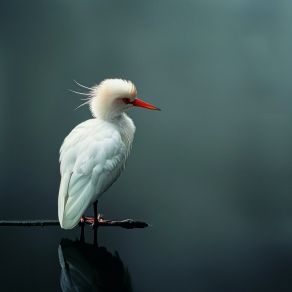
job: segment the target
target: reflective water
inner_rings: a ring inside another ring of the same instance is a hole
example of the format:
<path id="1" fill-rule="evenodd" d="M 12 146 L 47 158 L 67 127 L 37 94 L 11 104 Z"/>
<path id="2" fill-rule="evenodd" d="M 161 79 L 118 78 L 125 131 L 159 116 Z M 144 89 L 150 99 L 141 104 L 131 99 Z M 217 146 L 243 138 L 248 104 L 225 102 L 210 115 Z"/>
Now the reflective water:
<path id="1" fill-rule="evenodd" d="M 176 246 L 175 252 L 171 252 L 171 242 L 164 241 L 163 246 L 144 241 L 146 230 L 99 230 L 100 247 L 92 246 L 92 232 L 88 228 L 86 233 L 87 243 L 80 243 L 78 239 L 79 234 L 78 230 L 71 232 L 62 232 L 54 228 L 34 229 L 21 229 L 17 228 L 12 230 L 1 229 L 1 255 L 0 269 L 1 291 L 144 291 L 205 291 L 209 292 L 260 291 L 290 291 L 292 286 L 291 274 L 292 260 L 292 244 L 283 244 L 282 240 L 276 236 L 270 237 L 266 234 L 254 235 L 253 239 L 247 241 L 239 238 L 234 238 L 230 233 L 230 242 L 217 241 L 200 247 L 195 245 L 187 251 L 181 246 Z"/>
<path id="2" fill-rule="evenodd" d="M 98 247 L 92 244 L 88 244 L 78 241 L 73 241 L 65 239 L 60 242 L 58 251 L 59 255 L 59 261 L 61 268 L 61 276 L 60 285 L 63 292 L 80 291 L 80 292 L 93 291 L 115 291 L 128 292 L 133 291 L 132 288 L 130 275 L 127 269 L 122 262 L 117 252 L 114 255 L 107 251 L 105 247 Z"/>

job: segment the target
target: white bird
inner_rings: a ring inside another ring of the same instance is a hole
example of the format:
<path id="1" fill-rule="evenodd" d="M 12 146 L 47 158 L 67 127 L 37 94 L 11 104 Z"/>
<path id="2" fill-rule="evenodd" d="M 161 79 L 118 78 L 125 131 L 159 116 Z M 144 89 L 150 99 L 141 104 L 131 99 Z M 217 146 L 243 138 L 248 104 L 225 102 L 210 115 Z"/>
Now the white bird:
<path id="1" fill-rule="evenodd" d="M 61 178 L 58 201 L 58 216 L 61 227 L 65 229 L 70 229 L 78 224 L 85 211 L 91 204 L 95 204 L 95 214 L 96 212 L 96 202 L 100 197 L 117 179 L 123 170 L 132 145 L 135 130 L 135 126 L 132 120 L 124 111 L 135 106 L 146 108 L 152 110 L 159 110 L 158 108 L 137 98 L 137 92 L 136 88 L 132 82 L 119 79 L 106 79 L 98 85 L 90 88 L 89 97 L 85 103 L 89 105 L 93 118 L 81 123 L 74 128 L 65 139 L 60 150 L 60 166 Z"/>

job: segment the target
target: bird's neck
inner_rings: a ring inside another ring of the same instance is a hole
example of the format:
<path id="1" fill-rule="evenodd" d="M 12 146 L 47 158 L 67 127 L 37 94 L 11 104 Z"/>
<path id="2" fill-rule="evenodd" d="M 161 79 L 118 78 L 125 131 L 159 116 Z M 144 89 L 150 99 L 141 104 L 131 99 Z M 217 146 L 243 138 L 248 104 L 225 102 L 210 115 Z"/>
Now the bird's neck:
<path id="1" fill-rule="evenodd" d="M 113 123 L 117 130 L 120 132 L 121 136 L 122 139 L 125 144 L 126 145 L 130 148 L 131 145 L 133 141 L 135 130 L 136 129 L 134 124 L 132 120 L 125 112 L 122 113 L 111 120 L 111 123 Z"/>

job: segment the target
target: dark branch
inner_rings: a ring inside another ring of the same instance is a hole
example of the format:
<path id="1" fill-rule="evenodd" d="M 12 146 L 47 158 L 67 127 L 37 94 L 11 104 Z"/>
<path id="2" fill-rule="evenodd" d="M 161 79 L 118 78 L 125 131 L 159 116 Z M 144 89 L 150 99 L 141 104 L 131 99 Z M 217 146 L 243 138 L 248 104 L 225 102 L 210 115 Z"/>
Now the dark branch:
<path id="1" fill-rule="evenodd" d="M 0 226 L 43 226 L 41 227 L 48 226 L 60 226 L 59 221 L 57 220 L 1 220 L 0 222 Z"/>
<path id="2" fill-rule="evenodd" d="M 109 220 L 105 220 L 102 222 L 97 222 L 97 225 L 100 226 L 113 226 L 120 227 L 128 229 L 137 228 L 144 228 L 150 226 L 146 223 L 141 221 L 136 221 L 132 219 L 124 219 L 126 220 L 118 221 Z"/>
<path id="3" fill-rule="evenodd" d="M 39 226 L 43 227 L 48 226 L 60 226 L 59 221 L 57 220 L 0 220 L 0 226 Z M 137 228 L 144 228 L 148 226 L 150 226 L 146 223 L 141 221 L 137 221 L 132 219 L 127 219 L 125 220 L 120 221 L 110 220 L 105 220 L 96 223 L 98 227 L 109 227 L 107 226 L 116 227 L 120 227 L 128 229 Z M 83 222 L 79 224 L 84 224 L 93 225 L 88 222 Z"/>

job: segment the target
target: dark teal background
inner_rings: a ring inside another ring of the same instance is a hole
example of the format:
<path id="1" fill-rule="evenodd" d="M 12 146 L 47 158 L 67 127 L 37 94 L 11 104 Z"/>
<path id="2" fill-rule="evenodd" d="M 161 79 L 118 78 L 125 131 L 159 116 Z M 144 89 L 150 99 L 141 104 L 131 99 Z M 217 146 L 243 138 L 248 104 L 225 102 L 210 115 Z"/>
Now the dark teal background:
<path id="1" fill-rule="evenodd" d="M 0 219 L 57 218 L 57 196 L 59 184 L 58 150 L 64 138 L 74 126 L 91 117 L 87 107 L 73 111 L 81 102 L 79 97 L 66 89 L 78 89 L 72 79 L 90 87 L 108 77 L 118 77 L 132 80 L 137 86 L 139 96 L 163 109 L 161 113 L 137 109 L 129 112 L 137 127 L 134 145 L 126 170 L 118 181 L 105 195 L 98 206 L 106 218 L 137 218 L 151 223 L 152 227 L 145 230 L 104 229 L 99 233 L 100 243 L 112 251 L 117 250 L 131 274 L 134 291 L 208 291 L 292 291 L 292 69 L 292 1 L 249 0 L 117 1 L 20 1 L 14 1 L 1 1 L 0 6 Z M 45 228 L 0 228 L 0 291 L 59 291 L 58 244 L 62 238 L 78 238 L 78 230 L 62 231 L 54 227 Z M 91 240 L 92 232 L 87 229 L 87 239 Z"/>

